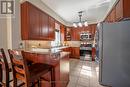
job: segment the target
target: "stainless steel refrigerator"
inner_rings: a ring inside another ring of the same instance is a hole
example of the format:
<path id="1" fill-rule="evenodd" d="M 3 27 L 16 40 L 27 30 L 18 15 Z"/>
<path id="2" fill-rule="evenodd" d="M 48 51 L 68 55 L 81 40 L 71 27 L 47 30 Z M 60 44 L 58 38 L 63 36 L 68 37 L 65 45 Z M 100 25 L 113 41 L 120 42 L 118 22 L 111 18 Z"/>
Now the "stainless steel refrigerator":
<path id="1" fill-rule="evenodd" d="M 115 87 L 130 87 L 130 21 L 121 21 L 123 22 L 111 23 L 102 23 L 98 24 L 97 29 L 99 37 L 99 44 L 98 42 L 99 50 L 99 83 L 101 84 L 110 86 Z"/>

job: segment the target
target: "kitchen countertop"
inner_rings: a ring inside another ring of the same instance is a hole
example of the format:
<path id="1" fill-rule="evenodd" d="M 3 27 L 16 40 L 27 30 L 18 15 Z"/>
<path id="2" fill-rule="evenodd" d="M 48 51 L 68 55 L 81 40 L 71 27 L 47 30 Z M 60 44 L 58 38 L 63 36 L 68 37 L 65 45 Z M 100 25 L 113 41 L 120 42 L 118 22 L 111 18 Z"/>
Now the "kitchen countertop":
<path id="1" fill-rule="evenodd" d="M 59 63 L 60 59 L 61 59 L 70 54 L 70 52 L 60 52 L 62 51 L 58 52 L 52 52 L 54 53 L 50 52 L 38 52 L 34 51 L 36 52 L 30 51 L 25 51 L 28 52 L 27 57 L 28 60 L 35 62 L 45 63 L 50 65 L 55 66 Z M 31 59 L 30 57 L 31 54 Z M 36 60 L 38 61 L 33 61 Z"/>

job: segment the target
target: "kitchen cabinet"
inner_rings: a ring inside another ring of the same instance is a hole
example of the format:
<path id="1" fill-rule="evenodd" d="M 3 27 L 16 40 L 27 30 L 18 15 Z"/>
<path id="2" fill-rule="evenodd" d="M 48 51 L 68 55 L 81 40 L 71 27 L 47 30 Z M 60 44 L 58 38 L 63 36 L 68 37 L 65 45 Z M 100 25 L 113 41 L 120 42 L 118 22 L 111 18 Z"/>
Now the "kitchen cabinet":
<path id="1" fill-rule="evenodd" d="M 90 25 L 86 27 L 84 27 L 84 32 L 92 33 L 91 25 Z"/>
<path id="2" fill-rule="evenodd" d="M 115 5 L 107 16 L 105 20 L 105 22 L 112 23 L 112 22 L 116 22 L 126 19 L 130 19 L 130 0 L 119 0 L 116 5 Z"/>
<path id="3" fill-rule="evenodd" d="M 97 24 L 92 24 L 91 26 L 91 30 L 92 38 L 94 38 L 97 26 Z"/>
<path id="4" fill-rule="evenodd" d="M 80 28 L 71 28 L 71 40 L 74 41 L 80 41 L 80 35 L 81 31 Z"/>
<path id="5" fill-rule="evenodd" d="M 67 87 L 67 85 L 69 81 L 69 65 L 70 67 L 69 62 L 69 56 L 67 54 L 66 56 L 63 56 L 65 57 L 60 60 L 60 77 L 61 85 L 60 83 L 61 86 L 59 87 Z"/>
<path id="6" fill-rule="evenodd" d="M 115 9 L 116 7 L 116 21 L 118 21 L 122 19 L 123 15 L 123 0 L 119 0 L 119 1 L 116 6 Z"/>
<path id="7" fill-rule="evenodd" d="M 60 29 L 61 37 L 61 41 L 65 41 L 66 40 L 66 36 L 65 33 L 66 35 L 65 26 L 61 24 Z"/>
<path id="8" fill-rule="evenodd" d="M 78 47 L 71 47 L 71 52 L 70 57 L 73 58 L 79 59 L 80 57 L 80 48 Z"/>
<path id="9" fill-rule="evenodd" d="M 49 29 L 48 33 L 49 37 L 49 40 L 55 40 L 55 22 L 54 18 L 53 18 L 49 16 Z"/>
<path id="10" fill-rule="evenodd" d="M 122 19 L 130 18 L 130 0 L 119 0 L 119 1 L 116 6 L 116 20 L 118 21 Z"/>
<path id="11" fill-rule="evenodd" d="M 70 52 L 70 47 L 66 47 L 68 48 L 63 48 L 62 51 L 69 52 Z"/>
<path id="12" fill-rule="evenodd" d="M 86 27 L 80 27 L 82 28 L 78 27 L 76 28 L 72 27 L 71 30 L 71 41 L 80 41 L 80 34 L 83 32 L 87 32 L 91 33 L 93 37 L 92 38 L 94 37 L 96 29 L 96 25 L 98 24 L 92 24 Z"/>
<path id="13" fill-rule="evenodd" d="M 115 22 L 116 20 L 116 9 L 115 8 L 111 11 L 110 18 L 110 22 Z"/>
<path id="14" fill-rule="evenodd" d="M 48 20 L 49 16 L 45 13 L 41 11 L 39 12 L 40 16 L 40 23 L 39 21 L 40 27 L 40 35 L 39 39 L 44 40 L 48 39 L 49 32 L 48 31 L 49 28 L 48 23 L 49 25 Z M 36 30 L 34 28 L 31 30 Z"/>
<path id="15" fill-rule="evenodd" d="M 65 52 L 70 52 L 69 57 L 71 56 L 71 47 L 68 47 L 60 49 Z"/>
<path id="16" fill-rule="evenodd" d="M 21 34 L 22 40 L 54 40 L 55 35 L 53 34 L 55 33 L 54 30 L 55 24 L 54 26 L 55 22 L 53 18 L 52 18 L 47 14 L 35 6 L 30 3 L 26 1 L 27 2 L 22 3 L 21 6 Z"/>

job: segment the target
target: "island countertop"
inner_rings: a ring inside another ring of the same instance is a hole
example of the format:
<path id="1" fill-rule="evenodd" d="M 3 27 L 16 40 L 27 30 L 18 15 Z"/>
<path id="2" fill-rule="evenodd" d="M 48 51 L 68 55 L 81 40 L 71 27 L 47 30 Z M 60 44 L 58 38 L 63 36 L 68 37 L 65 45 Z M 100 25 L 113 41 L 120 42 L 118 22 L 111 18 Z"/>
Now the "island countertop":
<path id="1" fill-rule="evenodd" d="M 60 59 L 64 58 L 64 57 L 69 55 L 71 53 L 67 52 L 54 52 L 56 53 L 52 52 L 54 53 L 48 52 L 38 52 L 34 51 L 36 52 L 32 51 L 24 51 L 27 52 L 26 55 L 26 59 L 27 59 L 36 63 L 38 62 L 39 63 L 45 63 L 50 65 L 55 66 L 59 63 Z"/>
<path id="2" fill-rule="evenodd" d="M 53 66 L 54 72 L 53 72 L 55 80 L 55 87 L 67 87 L 67 85 L 69 81 L 69 54 L 71 53 L 67 52 L 62 52 L 50 53 L 52 52 L 45 53 L 39 52 L 27 51 L 26 54 L 26 59 L 30 60 L 28 61 L 33 61 L 35 63 L 43 63 L 48 64 Z M 44 86 L 41 87 L 51 87 L 45 84 L 51 84 L 47 82 L 44 82 Z M 47 76 L 46 74 L 45 78 Z M 48 76 L 47 78 L 49 78 Z"/>

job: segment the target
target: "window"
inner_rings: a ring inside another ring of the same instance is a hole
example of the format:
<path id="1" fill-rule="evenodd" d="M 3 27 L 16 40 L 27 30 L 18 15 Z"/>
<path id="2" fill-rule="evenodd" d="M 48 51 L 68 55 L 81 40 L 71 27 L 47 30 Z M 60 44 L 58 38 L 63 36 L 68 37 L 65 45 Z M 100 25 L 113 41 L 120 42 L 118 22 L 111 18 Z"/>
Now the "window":
<path id="1" fill-rule="evenodd" d="M 59 26 L 56 22 L 55 27 L 56 25 L 55 29 L 56 27 L 55 32 L 55 40 L 53 41 L 51 41 L 51 46 L 53 47 L 60 46 L 60 24 Z"/>

